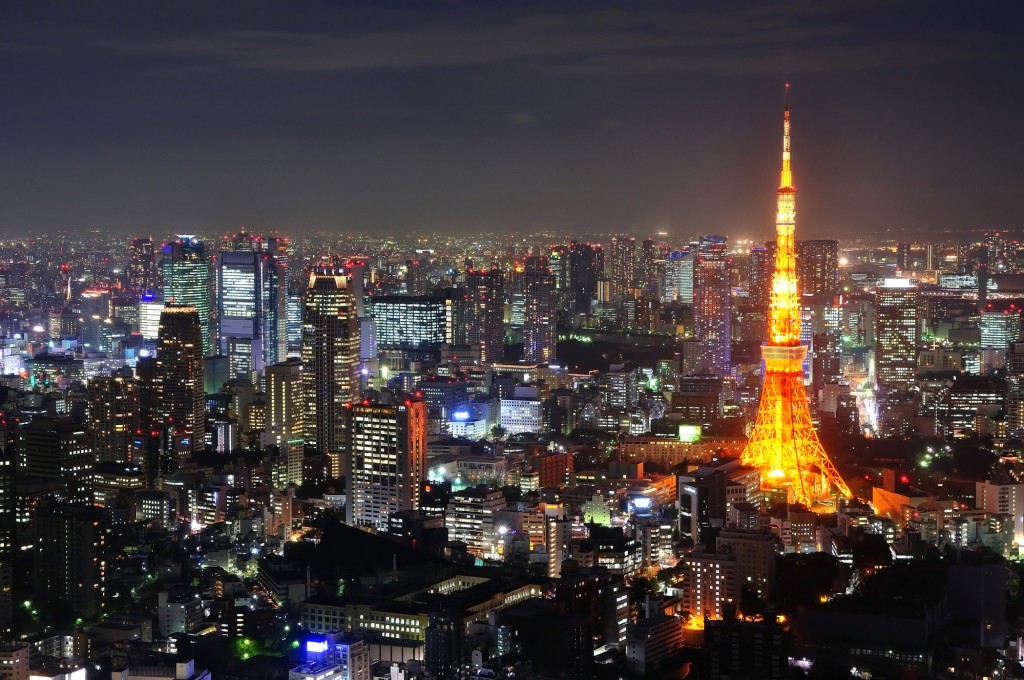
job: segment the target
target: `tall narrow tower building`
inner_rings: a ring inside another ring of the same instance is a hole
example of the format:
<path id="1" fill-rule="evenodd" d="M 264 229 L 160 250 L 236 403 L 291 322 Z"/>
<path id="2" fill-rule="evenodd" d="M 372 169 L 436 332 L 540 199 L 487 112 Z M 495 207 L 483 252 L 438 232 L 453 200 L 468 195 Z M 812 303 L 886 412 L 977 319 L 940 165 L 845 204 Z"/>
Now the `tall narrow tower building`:
<path id="1" fill-rule="evenodd" d="M 790 119 L 787 84 L 787 98 L 784 116 L 784 139 L 781 178 L 777 196 L 775 267 L 772 279 L 767 342 L 762 347 L 764 373 L 758 412 L 752 433 L 742 455 L 743 463 L 760 469 L 763 487 L 786 492 L 787 499 L 812 507 L 829 498 L 833 489 L 847 498 L 852 495 L 821 445 L 811 419 L 803 372 L 803 363 L 809 348 L 800 342 L 801 320 L 795 238 L 795 190 L 792 179 L 790 151 Z"/>
<path id="2" fill-rule="evenodd" d="M 168 304 L 164 309 L 160 319 L 154 387 L 158 426 L 166 429 L 179 462 L 189 457 L 192 452 L 202 450 L 205 445 L 205 406 L 203 346 L 200 316 L 196 308 L 188 305 Z"/>
<path id="3" fill-rule="evenodd" d="M 304 423 L 305 441 L 325 455 L 339 454 L 342 449 L 343 432 L 342 411 L 346 403 L 354 401 L 360 393 L 360 375 L 359 371 L 360 337 L 355 298 L 349 278 L 332 268 L 318 268 L 309 278 L 306 292 L 302 335 L 303 389 L 305 405 Z"/>
<path id="4" fill-rule="evenodd" d="M 191 235 L 180 235 L 177 239 L 168 243 L 163 247 L 161 265 L 164 301 L 169 304 L 193 306 L 199 315 L 202 340 L 202 356 L 215 353 L 212 338 L 214 328 L 212 314 L 215 310 L 211 305 L 212 292 L 210 263 L 203 243 L 198 237 Z"/>

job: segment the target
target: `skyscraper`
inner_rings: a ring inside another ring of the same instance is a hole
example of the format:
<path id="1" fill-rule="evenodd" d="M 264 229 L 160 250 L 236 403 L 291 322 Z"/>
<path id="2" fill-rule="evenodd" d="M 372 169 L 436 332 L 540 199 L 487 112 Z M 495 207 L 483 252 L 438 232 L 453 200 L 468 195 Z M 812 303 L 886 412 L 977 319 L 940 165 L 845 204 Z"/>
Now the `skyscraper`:
<path id="1" fill-rule="evenodd" d="M 665 284 L 663 289 L 662 302 L 681 302 L 687 304 L 694 304 L 694 263 L 696 258 L 688 251 L 673 251 L 668 255 L 665 265 Z"/>
<path id="2" fill-rule="evenodd" d="M 642 248 L 639 261 L 639 265 L 637 277 L 645 295 L 649 296 L 653 296 L 657 295 L 659 281 L 657 264 L 658 256 L 658 249 L 657 245 L 653 239 L 647 238 L 642 243 Z"/>
<path id="3" fill-rule="evenodd" d="M 801 294 L 806 295 L 834 295 L 838 293 L 838 240 L 804 240 L 798 242 L 797 247 L 798 256 L 797 261 L 797 268 Z"/>
<path id="4" fill-rule="evenodd" d="M 488 270 L 471 270 L 466 273 L 466 300 L 463 309 L 463 323 L 468 344 L 479 343 L 482 363 L 501 362 L 504 357 L 504 290 L 502 273 L 498 268 Z"/>
<path id="5" fill-rule="evenodd" d="M 636 238 L 626 235 L 620 235 L 612 238 L 609 256 L 609 269 L 608 274 L 612 284 L 614 295 L 624 295 L 634 283 L 636 263 Z"/>
<path id="6" fill-rule="evenodd" d="M 379 349 L 417 349 L 428 346 L 443 344 L 446 340 L 448 307 L 450 302 L 441 297 L 396 295 L 377 295 L 369 297 L 369 308 L 370 316 L 376 325 L 377 345 Z"/>
<path id="7" fill-rule="evenodd" d="M 749 256 L 748 289 L 750 305 L 759 309 L 767 310 L 770 304 L 771 296 L 771 281 L 774 268 L 774 241 L 771 248 L 753 248 Z"/>
<path id="8" fill-rule="evenodd" d="M 160 317 L 163 311 L 164 306 L 164 302 L 156 297 L 154 293 L 143 293 L 138 304 L 138 316 L 139 320 L 138 325 L 139 331 L 145 341 L 155 341 L 158 337 Z"/>
<path id="9" fill-rule="evenodd" d="M 918 298 L 917 286 L 907 279 L 887 279 L 876 290 L 876 350 L 875 355 L 876 379 L 879 384 L 898 387 L 911 385 L 916 377 L 917 355 L 917 345 L 919 341 Z"/>
<path id="10" fill-rule="evenodd" d="M 88 395 L 88 410 L 95 453 L 97 462 L 130 462 L 132 455 L 132 439 L 140 425 L 140 399 L 139 386 L 132 375 L 130 368 L 109 375 L 90 378 L 87 385 Z"/>
<path id="11" fill-rule="evenodd" d="M 795 226 L 795 196 L 790 157 L 790 118 L 787 85 L 782 166 L 777 197 L 775 262 L 767 342 L 761 347 L 764 369 L 758 412 L 750 438 L 742 454 L 742 462 L 760 470 L 762 486 L 786 492 L 787 503 L 795 501 L 810 507 L 829 498 L 833 490 L 849 499 L 852 495 L 821 445 L 811 419 L 804 380 L 803 364 L 809 347 L 801 343 L 801 310 L 796 259 Z"/>
<path id="12" fill-rule="evenodd" d="M 13 619 L 14 555 L 16 502 L 15 485 L 15 451 L 13 446 L 2 446 L 0 450 L 0 638 L 5 638 L 10 633 Z"/>
<path id="13" fill-rule="evenodd" d="M 981 348 L 1006 350 L 1011 343 L 1018 342 L 1021 338 L 1021 322 L 1020 311 L 1015 308 L 1001 311 L 987 310 L 983 311 L 980 315 L 979 323 L 981 339 Z"/>
<path id="14" fill-rule="evenodd" d="M 348 497 L 346 509 L 346 520 L 349 524 L 387 530 L 389 514 L 405 510 L 419 509 L 419 490 L 426 471 L 427 414 L 425 401 L 406 398 L 392 403 L 373 403 L 368 401 L 352 404 L 344 409 L 346 444 L 349 455 L 346 471 L 348 483 Z"/>
<path id="15" fill-rule="evenodd" d="M 165 429 L 172 442 L 172 447 L 179 464 L 205 446 L 205 418 L 204 365 L 202 349 L 202 330 L 199 311 L 191 305 L 167 304 L 161 314 L 154 385 L 157 426 Z"/>
<path id="16" fill-rule="evenodd" d="M 93 503 L 93 467 L 96 461 L 91 440 L 84 427 L 68 419 L 37 416 L 25 427 L 18 430 L 18 449 L 25 475 L 42 479 L 59 480 L 62 484 L 63 497 L 70 503 L 89 505 Z"/>
<path id="17" fill-rule="evenodd" d="M 329 454 L 341 452 L 343 443 L 342 410 L 345 404 L 356 399 L 360 391 L 359 357 L 360 349 L 359 323 L 356 314 L 356 303 L 350 280 L 333 268 L 321 267 L 310 275 L 306 291 L 302 334 L 303 388 L 305 407 L 304 431 L 306 443 L 313 446 L 321 453 Z"/>
<path id="18" fill-rule="evenodd" d="M 177 240 L 167 243 L 162 250 L 161 270 L 163 279 L 164 303 L 191 306 L 197 311 L 200 322 L 202 345 L 201 355 L 205 356 L 214 353 L 215 349 L 212 342 L 213 324 L 211 313 L 215 311 L 211 306 L 211 272 L 204 245 L 195 235 L 179 235 Z"/>
<path id="19" fill-rule="evenodd" d="M 1007 425 L 1012 436 L 1020 437 L 1024 432 L 1024 342 L 1015 342 L 1010 344 L 1007 354 L 1006 371 L 1007 390 L 1006 399 Z"/>
<path id="20" fill-rule="evenodd" d="M 220 253 L 217 266 L 218 280 L 218 318 L 220 325 L 221 352 L 229 357 L 231 377 L 249 377 L 255 373 L 262 373 L 264 366 L 282 361 L 286 355 L 287 325 L 286 300 L 287 291 L 286 258 L 281 256 L 283 246 L 279 238 L 264 239 L 246 234 L 235 237 L 234 250 Z"/>
<path id="21" fill-rule="evenodd" d="M 37 538 L 35 546 L 33 580 L 37 592 L 46 594 L 52 604 L 64 606 L 77 615 L 89 618 L 98 616 L 105 606 L 106 580 L 106 531 L 103 525 L 103 510 L 88 506 L 60 505 L 38 508 L 35 520 Z"/>
<path id="22" fill-rule="evenodd" d="M 694 320 L 697 339 L 700 345 L 702 372 L 727 377 L 731 375 L 731 292 L 730 261 L 727 252 L 727 240 L 725 236 L 710 235 L 701 237 L 694 267 Z"/>
<path id="23" fill-rule="evenodd" d="M 268 366 L 265 371 L 266 385 L 266 425 L 263 440 L 263 446 L 277 446 L 286 467 L 285 483 L 293 483 L 300 486 L 303 481 L 302 467 L 303 455 L 303 433 L 304 405 L 302 387 L 302 364 L 300 360 L 293 358 L 286 361 Z"/>
<path id="24" fill-rule="evenodd" d="M 527 257 L 524 265 L 524 269 L 519 280 L 521 292 L 525 299 L 525 306 L 523 332 L 524 346 L 524 360 L 529 363 L 545 363 L 554 361 L 556 346 L 556 305 L 555 278 L 548 266 L 547 257 Z"/>
<path id="25" fill-rule="evenodd" d="M 571 323 L 575 325 L 578 321 L 578 317 L 589 313 L 597 292 L 597 284 L 604 269 L 604 251 L 600 246 L 574 241 L 570 243 L 567 255 L 568 259 L 568 278 L 569 290 L 568 309 Z"/>
<path id="26" fill-rule="evenodd" d="M 146 292 L 153 293 L 157 288 L 157 276 L 155 250 L 152 238 L 135 238 L 131 243 L 129 255 L 128 274 L 128 282 L 130 289 L 138 295 Z"/>

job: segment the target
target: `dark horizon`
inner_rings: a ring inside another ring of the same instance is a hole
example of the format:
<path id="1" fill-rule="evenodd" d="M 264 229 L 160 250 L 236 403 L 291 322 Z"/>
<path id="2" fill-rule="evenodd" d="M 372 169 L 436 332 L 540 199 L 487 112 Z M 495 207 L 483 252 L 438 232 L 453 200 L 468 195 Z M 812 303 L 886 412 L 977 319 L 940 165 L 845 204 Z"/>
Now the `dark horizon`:
<path id="1" fill-rule="evenodd" d="M 1018 71 L 1024 55 L 1019 6 L 1009 3 L 934 5 L 921 2 L 740 5 L 646 3 L 628 12 L 590 3 L 540 4 L 339 5 L 312 1 L 286 6 L 231 3 L 18 3 L 1 10 L 0 39 L 5 87 L 0 93 L 0 234 L 100 230 L 125 234 L 222 233 L 244 225 L 298 235 L 313 230 L 390 233 L 668 232 L 671 238 L 717 232 L 760 240 L 771 237 L 779 163 L 784 82 L 792 83 L 793 153 L 799 238 L 848 238 L 893 228 L 919 239 L 951 229 L 1024 227 L 1024 141 L 1017 118 L 1024 96 Z"/>

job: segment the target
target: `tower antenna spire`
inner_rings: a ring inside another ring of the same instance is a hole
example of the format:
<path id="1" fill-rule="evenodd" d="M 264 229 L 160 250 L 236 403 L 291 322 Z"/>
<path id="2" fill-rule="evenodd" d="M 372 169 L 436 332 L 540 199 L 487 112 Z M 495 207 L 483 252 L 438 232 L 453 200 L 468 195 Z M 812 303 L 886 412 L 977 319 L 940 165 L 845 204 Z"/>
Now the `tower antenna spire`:
<path id="1" fill-rule="evenodd" d="M 784 121 L 784 138 L 782 175 L 780 184 L 780 188 L 785 187 L 792 187 L 792 177 L 790 165 L 790 153 L 791 149 L 790 142 L 790 120 L 789 95 L 790 85 L 786 82 L 785 87 Z"/>

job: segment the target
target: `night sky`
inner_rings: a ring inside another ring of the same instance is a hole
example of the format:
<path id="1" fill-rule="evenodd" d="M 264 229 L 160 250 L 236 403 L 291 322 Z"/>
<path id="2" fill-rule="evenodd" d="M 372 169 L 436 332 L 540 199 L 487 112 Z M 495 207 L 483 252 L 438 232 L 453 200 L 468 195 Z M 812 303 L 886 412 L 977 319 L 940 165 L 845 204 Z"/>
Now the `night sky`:
<path id="1" fill-rule="evenodd" d="M 0 231 L 10 235 L 84 229 L 159 235 L 177 231 L 219 232 L 245 224 L 257 229 L 459 233 L 548 230 L 564 233 L 667 230 L 674 238 L 707 231 L 762 238 L 771 234 L 779 163 L 784 82 L 790 82 L 799 235 L 844 238 L 894 227 L 924 238 L 945 229 L 1024 227 L 1024 5 L 1018 2 L 686 2 L 646 3 L 408 2 L 31 2 L 0 5 Z"/>

